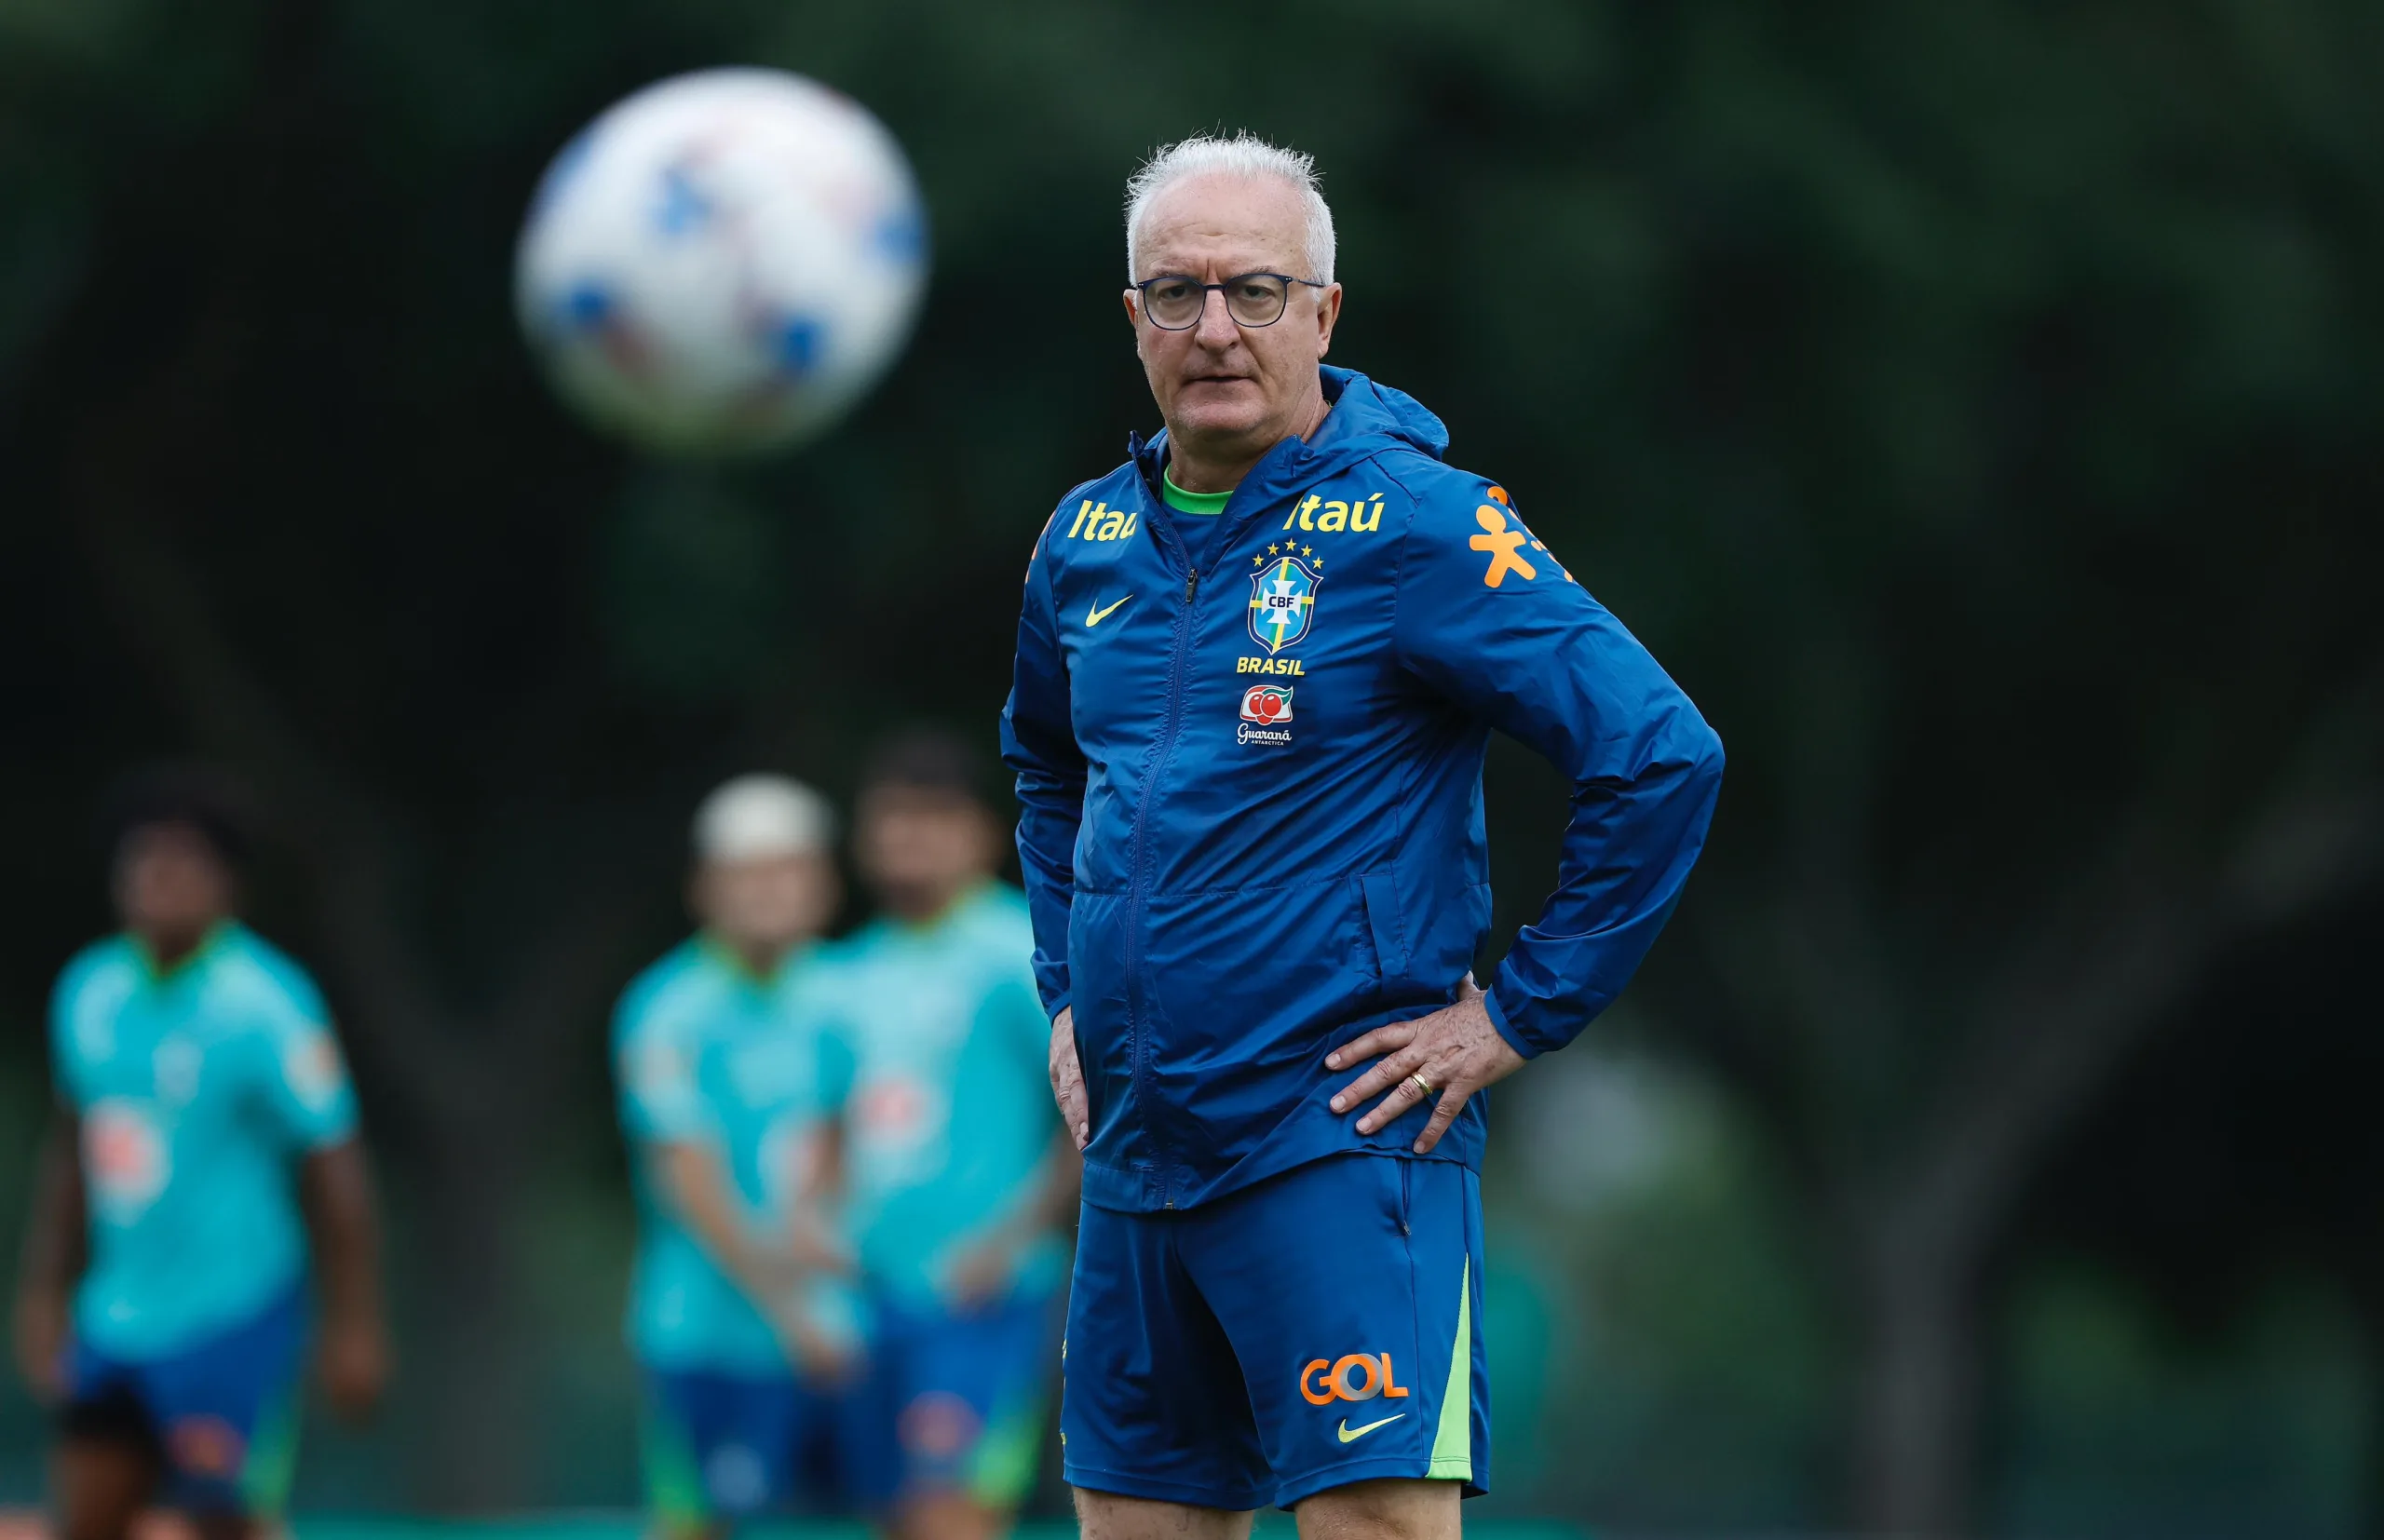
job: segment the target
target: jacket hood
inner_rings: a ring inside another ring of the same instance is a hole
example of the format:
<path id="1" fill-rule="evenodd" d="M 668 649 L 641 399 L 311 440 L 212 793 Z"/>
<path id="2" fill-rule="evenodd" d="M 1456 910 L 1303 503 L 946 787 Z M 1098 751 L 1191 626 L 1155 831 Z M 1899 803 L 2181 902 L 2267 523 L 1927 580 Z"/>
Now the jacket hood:
<path id="1" fill-rule="evenodd" d="M 1253 467 L 1244 483 L 1269 493 L 1290 491 L 1322 474 L 1330 474 L 1388 449 L 1409 449 L 1441 461 L 1449 447 L 1449 434 L 1439 417 L 1405 392 L 1376 383 L 1360 371 L 1320 365 L 1322 391 L 1332 409 L 1313 441 L 1289 439 L 1275 446 Z M 1129 437 L 1129 454 L 1148 485 L 1155 489 L 1167 458 L 1167 432 L 1163 429 L 1145 441 L 1139 434 Z"/>

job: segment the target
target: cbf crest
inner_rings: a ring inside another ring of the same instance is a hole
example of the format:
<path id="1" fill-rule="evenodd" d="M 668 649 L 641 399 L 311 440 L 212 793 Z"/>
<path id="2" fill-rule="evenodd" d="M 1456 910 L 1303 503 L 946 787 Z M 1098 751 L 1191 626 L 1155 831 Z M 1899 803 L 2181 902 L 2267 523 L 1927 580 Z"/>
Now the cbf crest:
<path id="1" fill-rule="evenodd" d="M 1255 642 L 1273 655 L 1301 641 L 1310 630 L 1321 575 L 1297 557 L 1283 556 L 1268 563 L 1252 576 L 1253 595 L 1250 604 L 1249 631 Z"/>

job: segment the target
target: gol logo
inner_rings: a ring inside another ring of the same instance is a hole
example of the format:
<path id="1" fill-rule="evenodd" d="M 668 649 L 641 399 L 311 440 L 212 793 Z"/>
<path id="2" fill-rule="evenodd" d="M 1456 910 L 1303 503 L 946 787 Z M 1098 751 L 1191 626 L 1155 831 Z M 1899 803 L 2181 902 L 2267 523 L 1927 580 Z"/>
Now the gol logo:
<path id="1" fill-rule="evenodd" d="M 1410 1390 L 1394 1383 L 1390 1355 L 1377 1355 L 1351 1354 L 1331 1362 L 1321 1358 L 1307 1363 L 1300 1376 L 1300 1393 L 1311 1405 L 1325 1406 L 1335 1400 L 1361 1402 L 1380 1397 L 1407 1398 Z"/>

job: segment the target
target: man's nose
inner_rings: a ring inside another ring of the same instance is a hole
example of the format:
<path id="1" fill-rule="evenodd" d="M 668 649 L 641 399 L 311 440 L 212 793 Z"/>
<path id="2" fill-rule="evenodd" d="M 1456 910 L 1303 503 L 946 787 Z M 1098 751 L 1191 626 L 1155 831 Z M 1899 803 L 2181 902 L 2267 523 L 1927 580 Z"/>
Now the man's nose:
<path id="1" fill-rule="evenodd" d="M 1233 319 L 1223 290 L 1212 290 L 1203 294 L 1203 308 L 1195 337 L 1205 347 L 1221 351 L 1236 344 L 1239 339 L 1239 328 Z"/>

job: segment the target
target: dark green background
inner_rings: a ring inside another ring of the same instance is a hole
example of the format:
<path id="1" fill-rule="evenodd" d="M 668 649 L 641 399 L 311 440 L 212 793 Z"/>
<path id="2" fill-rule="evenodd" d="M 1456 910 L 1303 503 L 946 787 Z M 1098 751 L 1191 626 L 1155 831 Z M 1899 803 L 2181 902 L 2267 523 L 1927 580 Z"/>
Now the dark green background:
<path id="1" fill-rule="evenodd" d="M 1903 1527 L 2021 1536 L 2340 1536 L 2384 1528 L 2377 1013 L 2364 962 L 2380 931 L 2378 259 L 2384 252 L 2384 12 L 2351 1 L 1301 4 L 1237 10 L 903 0 L 860 7 L 709 0 L 0 0 L 0 640 L 9 665 L 0 781 L 0 1236 L 11 1236 L 43 1090 L 40 1006 L 60 962 L 106 922 L 87 815 L 111 773 L 164 752 L 234 762 L 278 816 L 257 915 L 322 972 L 351 1041 L 396 1222 L 404 1378 L 375 1431 L 317 1438 L 303 1496 L 341 1510 L 629 1502 L 631 1386 L 615 1332 L 628 1223 L 600 1044 L 609 993 L 675 934 L 679 832 L 694 797 L 725 772 L 774 763 L 844 790 L 867 743 L 914 717 L 992 735 L 1025 553 L 1051 502 L 1152 423 L 1119 310 L 1121 181 L 1148 148 L 1196 128 L 1245 126 L 1315 152 L 1339 219 L 1348 305 L 1333 357 L 1416 393 L 1702 704 L 1732 756 L 1708 859 L 1639 987 L 1593 1040 L 1502 1091 L 1491 1180 L 1504 1508 L 1678 1532 Z M 866 101 L 910 147 L 932 210 L 935 279 L 914 348 L 847 429 L 791 463 L 723 468 L 643 464 L 571 423 L 535 380 L 509 317 L 510 243 L 537 169 L 603 104 L 663 73 L 725 61 L 798 68 Z M 1500 751 L 1490 775 L 1503 939 L 1551 877 L 1564 789 L 1527 756 Z M 0 1495 L 37 1492 L 34 1414 L 0 1400 Z"/>

